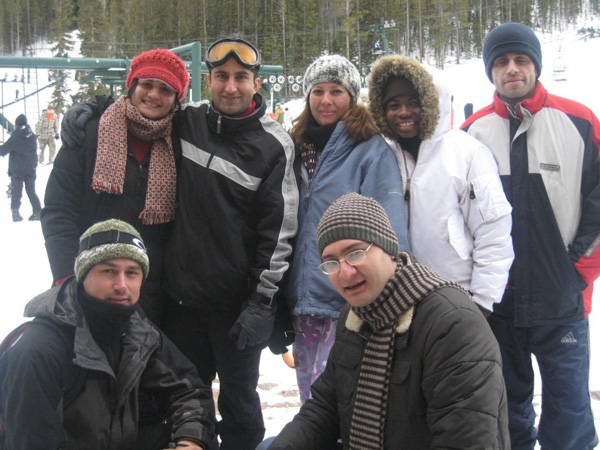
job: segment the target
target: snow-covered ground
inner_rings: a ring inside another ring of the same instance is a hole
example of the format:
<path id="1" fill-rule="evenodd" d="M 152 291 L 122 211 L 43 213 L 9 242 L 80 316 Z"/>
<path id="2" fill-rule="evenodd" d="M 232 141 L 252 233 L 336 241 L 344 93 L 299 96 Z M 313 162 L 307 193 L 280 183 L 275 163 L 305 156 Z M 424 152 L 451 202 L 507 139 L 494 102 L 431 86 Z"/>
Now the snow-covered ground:
<path id="1" fill-rule="evenodd" d="M 0 158 L 0 285 L 2 289 L 0 312 L 0 338 L 23 321 L 22 314 L 25 303 L 35 295 L 50 287 L 51 277 L 39 222 L 28 222 L 12 223 L 10 211 L 10 201 L 5 194 L 9 179 L 7 175 L 8 158 Z M 581 102 L 593 109 L 596 115 L 600 115 L 600 96 L 597 89 L 596 74 L 600 73 L 600 59 L 591 55 L 600 55 L 600 38 L 584 41 L 572 29 L 561 34 L 539 34 L 543 47 L 543 65 L 541 80 L 549 91 Z M 261 397 L 268 436 L 276 434 L 294 416 L 300 405 L 294 371 L 283 363 L 281 356 L 272 355 L 267 348 L 263 354 L 260 371 L 259 392 Z M 463 122 L 463 105 L 468 102 L 473 103 L 475 111 L 489 103 L 493 92 L 493 86 L 486 77 L 481 60 L 471 60 L 458 65 L 447 65 L 445 72 L 454 91 L 455 128 Z M 590 317 L 592 360 L 590 383 L 597 430 L 600 430 L 600 324 L 599 312 L 593 312 Z M 47 179 L 52 165 L 38 168 L 37 192 L 42 200 Z M 288 118 L 298 114 L 304 105 L 300 99 L 288 103 Z M 18 105 L 4 109 L 4 113 L 11 122 L 22 112 Z M 564 64 L 566 81 L 555 81 L 553 68 Z M 24 193 L 21 210 L 22 217 L 28 218 L 31 213 L 31 207 Z M 14 85 L 6 83 L 4 98 L 14 98 Z M 600 301 L 600 280 L 596 285 L 595 308 Z M 539 409 L 540 387 L 538 382 L 534 401 Z M 20 70 L 8 69 L 9 79 Z M 578 24 L 578 26 L 598 25 L 598 21 L 591 24 Z"/>

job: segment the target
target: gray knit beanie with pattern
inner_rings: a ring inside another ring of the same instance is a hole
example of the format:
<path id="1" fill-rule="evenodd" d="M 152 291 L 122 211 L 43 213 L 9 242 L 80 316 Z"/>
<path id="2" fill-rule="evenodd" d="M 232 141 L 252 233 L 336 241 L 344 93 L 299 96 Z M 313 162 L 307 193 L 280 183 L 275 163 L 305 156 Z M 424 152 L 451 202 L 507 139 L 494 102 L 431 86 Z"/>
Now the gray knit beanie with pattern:
<path id="1" fill-rule="evenodd" d="M 315 60 L 307 69 L 304 76 L 303 87 L 304 96 L 307 97 L 315 84 L 326 82 L 336 83 L 341 85 L 347 89 L 354 101 L 358 101 L 360 92 L 361 84 L 360 74 L 355 66 L 347 59 L 340 55 L 324 55 Z"/>
<path id="2" fill-rule="evenodd" d="M 399 248 L 398 240 L 384 209 L 376 200 L 356 193 L 350 193 L 344 195 L 331 204 L 322 217 L 317 228 L 317 244 L 320 255 L 329 244 L 345 239 L 353 239 L 375 244 L 387 253 L 393 256 L 397 255 Z"/>
<path id="3" fill-rule="evenodd" d="M 75 261 L 75 272 L 78 283 L 82 281 L 94 265 L 106 260 L 116 258 L 128 258 L 136 261 L 141 265 L 145 279 L 149 271 L 149 259 L 147 255 L 145 246 L 139 233 L 134 227 L 123 221 L 115 219 L 111 219 L 94 224 L 85 231 L 80 238 L 79 253 Z"/>

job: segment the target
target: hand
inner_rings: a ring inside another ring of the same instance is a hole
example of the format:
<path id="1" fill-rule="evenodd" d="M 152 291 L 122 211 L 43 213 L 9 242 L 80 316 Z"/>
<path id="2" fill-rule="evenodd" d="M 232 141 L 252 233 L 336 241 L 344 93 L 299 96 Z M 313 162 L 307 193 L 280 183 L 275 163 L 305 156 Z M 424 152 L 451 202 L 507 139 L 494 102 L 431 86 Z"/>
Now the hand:
<path id="1" fill-rule="evenodd" d="M 59 135 L 57 132 L 54 137 L 55 140 L 58 140 L 59 139 Z"/>
<path id="2" fill-rule="evenodd" d="M 247 301 L 246 306 L 229 332 L 229 337 L 237 341 L 237 350 L 243 350 L 248 346 L 255 346 L 265 342 L 270 338 L 273 330 L 275 319 L 275 314 L 277 309 L 275 303 L 270 306 L 252 298 Z"/>
<path id="3" fill-rule="evenodd" d="M 63 119 L 61 127 L 61 137 L 63 144 L 69 147 L 77 147 L 82 145 L 85 140 L 85 124 L 95 115 L 95 104 L 93 103 L 74 104 L 66 113 Z"/>
<path id="4" fill-rule="evenodd" d="M 276 355 L 280 354 L 284 354 L 288 351 L 287 347 L 294 343 L 296 332 L 294 326 L 291 312 L 286 302 L 279 302 L 276 314 L 274 328 L 268 343 L 269 348 L 272 353 Z"/>

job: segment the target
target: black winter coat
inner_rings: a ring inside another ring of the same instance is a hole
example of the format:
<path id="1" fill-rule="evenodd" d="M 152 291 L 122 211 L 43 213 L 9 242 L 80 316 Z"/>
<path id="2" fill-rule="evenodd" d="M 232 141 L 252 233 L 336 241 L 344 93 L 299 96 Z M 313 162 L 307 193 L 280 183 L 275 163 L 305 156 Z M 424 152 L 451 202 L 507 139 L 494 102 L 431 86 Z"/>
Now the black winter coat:
<path id="1" fill-rule="evenodd" d="M 447 287 L 435 291 L 401 316 L 398 323 L 389 389 L 384 441 L 384 450 L 451 449 L 510 449 L 505 388 L 498 345 L 485 319 L 473 302 L 457 289 Z M 362 321 L 345 306 L 338 322 L 336 341 L 331 351 L 325 372 L 316 380 L 311 389 L 313 399 L 308 400 L 299 413 L 279 434 L 270 449 L 324 450 L 336 448 L 336 443 L 341 437 L 344 449 L 348 448 L 350 427 L 361 363 L 368 336 Z"/>
<path id="2" fill-rule="evenodd" d="M 256 110 L 246 117 L 236 118 L 221 115 L 212 106 L 188 104 L 176 117 L 174 123 L 179 130 L 183 154 L 178 175 L 178 204 L 172 238 L 165 250 L 165 264 L 167 288 L 172 299 L 189 307 L 216 310 L 238 311 L 247 298 L 270 301 L 278 290 L 289 264 L 287 260 L 291 253 L 290 239 L 295 235 L 297 228 L 298 193 L 293 172 L 294 145 L 286 130 L 265 114 L 266 106 L 261 96 L 255 94 Z"/>
<path id="3" fill-rule="evenodd" d="M 185 438 L 204 443 L 206 449 L 216 449 L 214 406 L 211 389 L 201 382 L 191 362 L 154 326 L 136 311 L 132 316 L 127 331 L 121 338 L 121 355 L 118 370 L 114 373 L 105 355 L 93 338 L 78 301 L 77 283 L 72 280 L 60 288 L 55 287 L 34 298 L 26 307 L 25 316 L 36 318 L 17 343 L 0 358 L 0 414 L 5 431 L 5 449 L 82 450 L 113 450 L 132 449 L 138 432 L 138 394 L 140 390 L 154 393 L 173 421 L 173 440 Z"/>
<path id="4" fill-rule="evenodd" d="M 132 150 L 128 149 L 124 187 L 121 195 L 94 192 L 91 187 L 95 165 L 97 149 L 99 117 L 87 122 L 85 128 L 85 142 L 81 147 L 73 148 L 63 146 L 58 153 L 47 184 L 41 219 L 42 229 L 54 281 L 74 273 L 74 262 L 78 252 L 79 238 L 84 231 L 95 223 L 113 218 L 122 220 L 132 225 L 139 231 L 146 246 L 150 262 L 150 273 L 143 285 L 140 303 L 151 319 L 156 320 L 151 311 L 164 301 L 161 287 L 163 274 L 163 248 L 171 232 L 172 223 L 165 224 L 143 225 L 139 216 L 144 207 L 146 196 L 150 155 L 140 164 Z M 101 113 L 114 101 L 110 98 L 96 97 L 97 108 Z M 181 147 L 174 131 L 173 144 L 176 162 L 181 154 Z"/>
<path id="5" fill-rule="evenodd" d="M 37 152 L 37 138 L 31 129 L 29 125 L 25 125 L 14 130 L 9 139 L 0 148 L 0 156 L 4 156 L 9 153 L 9 176 L 23 177 L 35 174 L 35 171 L 38 163 Z"/>

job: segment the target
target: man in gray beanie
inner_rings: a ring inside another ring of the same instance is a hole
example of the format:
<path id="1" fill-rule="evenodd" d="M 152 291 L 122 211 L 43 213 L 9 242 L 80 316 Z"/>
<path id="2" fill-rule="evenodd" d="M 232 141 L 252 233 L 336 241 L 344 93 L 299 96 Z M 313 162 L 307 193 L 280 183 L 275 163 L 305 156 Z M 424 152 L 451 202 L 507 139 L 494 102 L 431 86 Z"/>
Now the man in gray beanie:
<path id="1" fill-rule="evenodd" d="M 505 193 L 512 207 L 512 237 L 515 256 L 502 302 L 496 304 L 488 320 L 502 350 L 503 368 L 508 393 L 509 427 L 513 449 L 534 449 L 537 440 L 542 448 L 563 449 L 590 449 L 598 444 L 589 392 L 589 326 L 587 317 L 591 309 L 593 283 L 600 273 L 600 123 L 591 110 L 583 105 L 548 93 L 539 80 L 542 64 L 540 43 L 533 30 L 520 23 L 506 23 L 495 28 L 485 37 L 483 52 L 486 73 L 496 88 L 492 104 L 475 113 L 461 127 L 488 146 L 496 159 Z M 532 400 L 534 391 L 534 373 L 531 361 L 532 353 L 538 359 L 543 386 L 541 415 L 537 428 Z"/>
<path id="2" fill-rule="evenodd" d="M 76 277 L 37 296 L 26 305 L 25 316 L 34 318 L 20 338 L 0 357 L 0 447 L 4 449 L 39 448 L 54 450 L 70 448 L 91 449 L 163 449 L 167 447 L 193 449 L 217 449 L 215 409 L 211 389 L 202 383 L 192 363 L 150 322 L 136 305 L 139 299 L 141 285 L 149 270 L 149 262 L 143 242 L 137 230 L 125 222 L 113 219 L 92 225 L 81 237 L 79 252 L 75 264 Z M 154 402 L 162 416 L 145 422 L 142 398 Z"/>
<path id="3" fill-rule="evenodd" d="M 324 372 L 312 385 L 312 394 L 295 417 L 271 443 L 269 449 L 331 449 L 340 439 L 344 449 L 374 449 L 486 448 L 509 449 L 505 392 L 498 346 L 483 316 L 468 294 L 459 285 L 443 278 L 412 260 L 409 254 L 398 251 L 398 242 L 385 210 L 373 199 L 352 192 L 341 197 L 324 212 L 317 229 L 317 244 L 323 261 L 319 268 L 347 302 L 338 322 L 336 339 Z"/>

